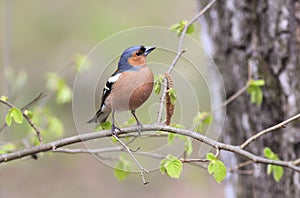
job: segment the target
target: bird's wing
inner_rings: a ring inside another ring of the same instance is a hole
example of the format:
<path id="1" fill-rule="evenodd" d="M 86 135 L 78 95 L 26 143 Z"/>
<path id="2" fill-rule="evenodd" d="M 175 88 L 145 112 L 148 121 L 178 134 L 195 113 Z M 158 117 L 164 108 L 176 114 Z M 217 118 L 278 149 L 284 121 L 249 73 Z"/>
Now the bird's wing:
<path id="1" fill-rule="evenodd" d="M 121 75 L 121 73 L 118 73 L 118 70 L 116 70 L 107 81 L 103 90 L 101 100 L 101 104 L 100 109 L 102 109 L 106 99 L 109 95 L 111 92 L 113 88 L 113 84 L 118 80 Z"/>
<path id="2" fill-rule="evenodd" d="M 103 90 L 101 100 L 101 104 L 99 109 L 96 113 L 94 117 L 90 120 L 89 119 L 88 123 L 96 122 L 97 123 L 101 122 L 99 123 L 105 122 L 110 113 L 110 112 L 104 109 L 108 107 L 105 106 L 105 101 L 107 97 L 108 97 L 111 92 L 113 88 L 113 84 L 118 80 L 121 75 L 122 74 L 117 71 L 119 70 L 116 70 L 107 81 Z"/>

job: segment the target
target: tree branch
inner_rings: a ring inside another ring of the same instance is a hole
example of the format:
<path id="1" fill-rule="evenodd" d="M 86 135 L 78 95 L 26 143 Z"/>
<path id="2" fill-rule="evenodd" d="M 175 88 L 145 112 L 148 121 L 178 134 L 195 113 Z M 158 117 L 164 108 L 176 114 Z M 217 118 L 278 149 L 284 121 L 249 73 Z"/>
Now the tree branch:
<path id="1" fill-rule="evenodd" d="M 300 172 L 300 167 L 296 166 L 293 161 L 272 160 L 262 157 L 256 155 L 248 151 L 244 150 L 239 146 L 234 146 L 229 144 L 225 144 L 212 139 L 194 131 L 185 129 L 181 129 L 163 125 L 161 124 L 152 124 L 148 125 L 144 125 L 141 131 L 162 131 L 169 132 L 182 135 L 187 136 L 204 143 L 212 147 L 217 148 L 221 150 L 226 150 L 244 157 L 256 163 L 276 165 L 289 168 L 298 172 Z M 60 147 L 84 141 L 112 136 L 111 130 L 106 130 L 99 132 L 93 132 L 74 136 L 66 138 L 60 140 L 37 146 L 31 148 L 27 148 L 14 152 L 6 154 L 0 155 L 0 162 L 6 162 L 21 158 L 30 155 L 48 151 L 55 150 Z M 123 129 L 119 134 L 127 134 L 132 132 L 136 132 L 137 127 L 128 127 Z"/>
<path id="2" fill-rule="evenodd" d="M 186 24 L 182 32 L 181 31 L 181 36 L 180 38 L 176 56 L 172 62 L 167 72 L 169 74 L 171 74 L 172 71 L 182 54 L 186 52 L 185 48 L 184 50 L 183 47 L 183 43 L 188 27 L 197 21 L 202 15 L 206 13 L 209 9 L 216 1 L 217 0 L 213 0 L 210 2 L 201 10 Z M 166 77 L 164 77 L 164 81 L 163 83 L 164 87 L 162 96 L 160 101 L 160 105 L 158 113 L 158 117 L 157 122 L 160 123 L 162 122 L 162 114 L 164 106 L 165 99 L 167 92 L 167 81 Z"/>
<path id="3" fill-rule="evenodd" d="M 278 124 L 263 130 L 260 132 L 256 134 L 248 139 L 242 144 L 241 145 L 240 147 L 243 149 L 244 149 L 252 142 L 264 135 L 277 129 L 284 127 L 291 122 L 292 122 L 300 118 L 300 113 L 296 115 Z"/>

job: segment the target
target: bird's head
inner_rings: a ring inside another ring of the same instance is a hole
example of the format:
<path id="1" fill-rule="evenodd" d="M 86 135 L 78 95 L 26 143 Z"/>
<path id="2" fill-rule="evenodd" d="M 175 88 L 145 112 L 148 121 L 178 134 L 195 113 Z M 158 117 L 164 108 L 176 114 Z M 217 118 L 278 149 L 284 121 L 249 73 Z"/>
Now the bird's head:
<path id="1" fill-rule="evenodd" d="M 146 59 L 147 55 L 155 49 L 155 47 L 150 47 L 144 46 L 140 45 L 142 46 L 133 46 L 128 48 L 122 53 L 118 66 L 118 70 L 120 71 L 124 71 L 132 69 L 135 69 L 132 67 L 141 66 L 145 66 L 146 64 Z"/>

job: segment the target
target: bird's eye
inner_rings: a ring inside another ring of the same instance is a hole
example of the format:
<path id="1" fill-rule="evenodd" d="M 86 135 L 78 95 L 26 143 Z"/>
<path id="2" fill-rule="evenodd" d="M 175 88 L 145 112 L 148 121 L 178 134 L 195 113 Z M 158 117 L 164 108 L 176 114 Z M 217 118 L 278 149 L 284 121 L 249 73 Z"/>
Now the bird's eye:
<path id="1" fill-rule="evenodd" d="M 135 54 L 138 56 L 142 55 L 143 53 L 140 51 L 139 51 Z"/>

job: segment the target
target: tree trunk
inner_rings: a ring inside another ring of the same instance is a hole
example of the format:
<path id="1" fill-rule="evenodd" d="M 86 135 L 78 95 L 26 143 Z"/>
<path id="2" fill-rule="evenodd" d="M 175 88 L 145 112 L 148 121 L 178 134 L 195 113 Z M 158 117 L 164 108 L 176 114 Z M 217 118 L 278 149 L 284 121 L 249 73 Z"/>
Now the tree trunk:
<path id="1" fill-rule="evenodd" d="M 205 40 L 210 39 L 213 48 L 212 55 L 222 74 L 227 96 L 231 96 L 247 82 L 249 60 L 257 60 L 256 64 L 252 69 L 254 79 L 264 79 L 266 84 L 263 88 L 264 99 L 261 105 L 251 104 L 249 94 L 244 93 L 234 101 L 227 106 L 227 116 L 222 134 L 224 142 L 239 145 L 251 136 L 260 131 L 284 120 L 300 112 L 300 0 L 217 0 L 213 7 L 207 12 L 201 22 Z M 254 170 L 252 175 L 233 174 L 229 179 L 234 186 L 234 193 L 236 197 L 300 197 L 300 175 L 286 168 L 282 179 L 277 183 L 271 176 L 266 174 L 266 165 L 254 165 L 243 168 L 249 170 Z M 270 147 L 283 160 L 294 160 L 300 157 L 300 121 L 296 121 L 284 128 L 264 136 L 247 147 L 247 149 L 255 154 L 263 156 L 263 147 Z M 246 160 L 236 155 L 236 159 L 226 159 L 232 161 L 242 162 Z M 208 0 L 199 0 L 202 8 Z"/>

